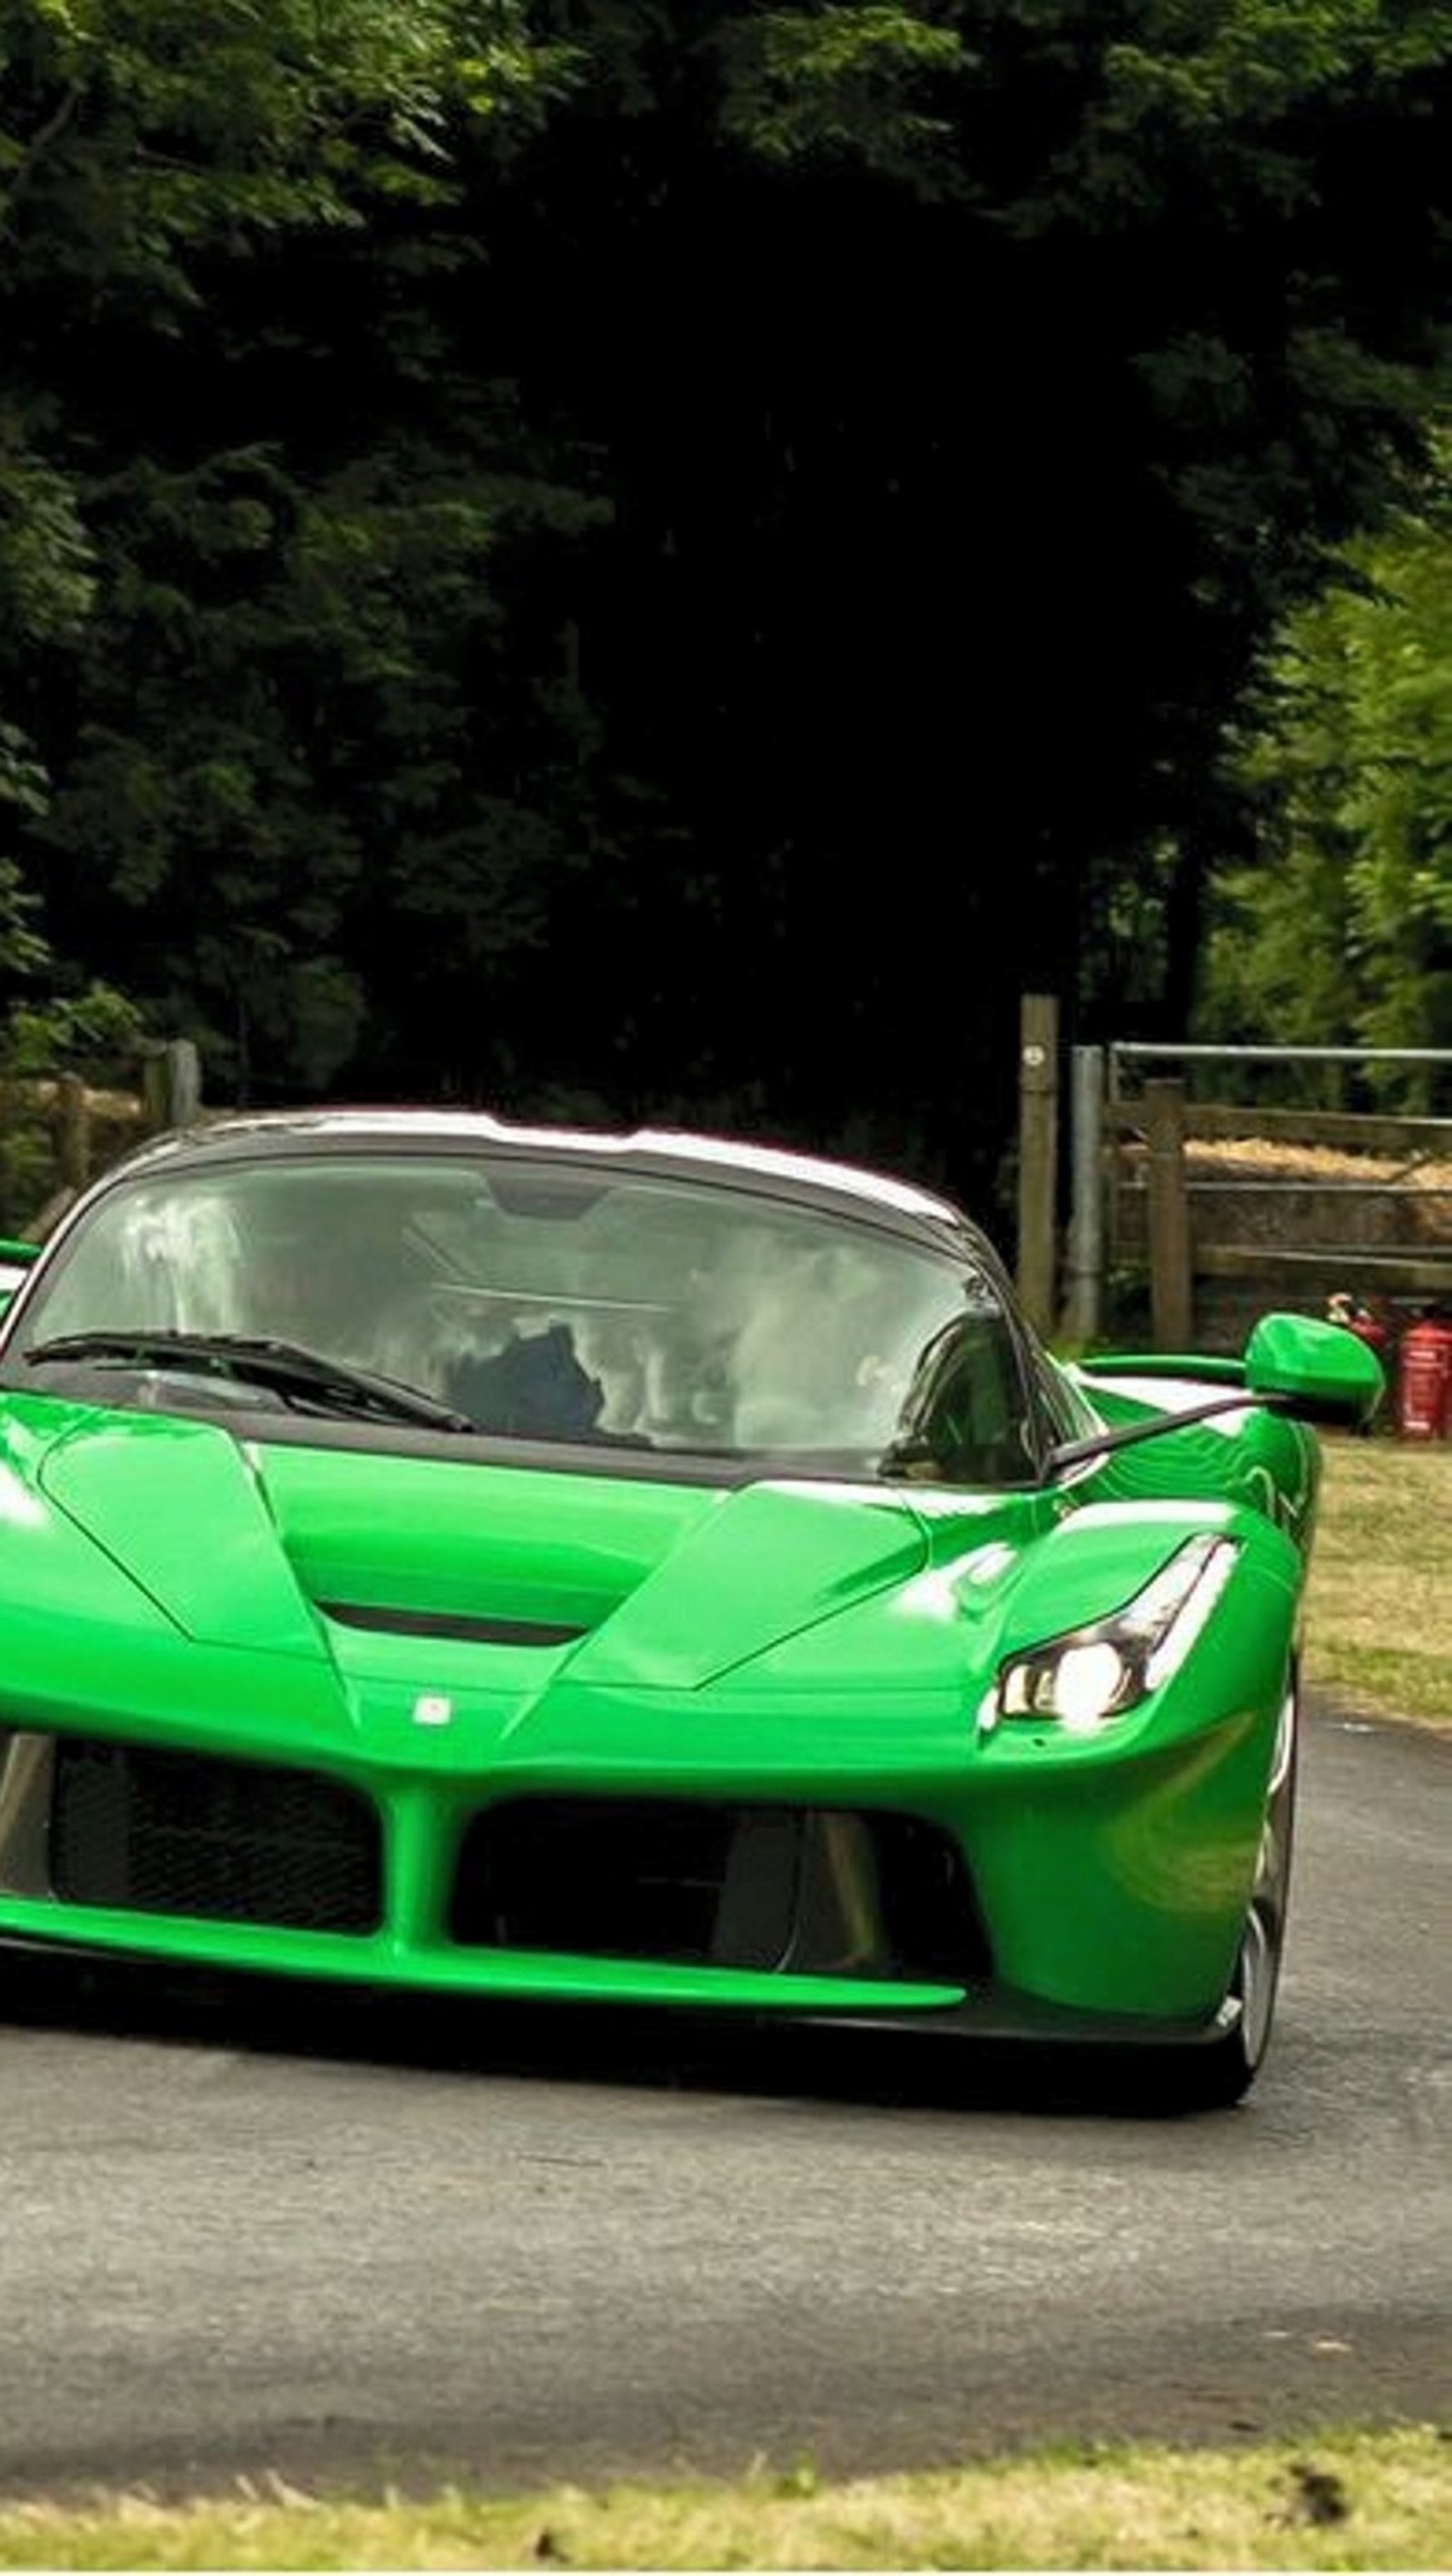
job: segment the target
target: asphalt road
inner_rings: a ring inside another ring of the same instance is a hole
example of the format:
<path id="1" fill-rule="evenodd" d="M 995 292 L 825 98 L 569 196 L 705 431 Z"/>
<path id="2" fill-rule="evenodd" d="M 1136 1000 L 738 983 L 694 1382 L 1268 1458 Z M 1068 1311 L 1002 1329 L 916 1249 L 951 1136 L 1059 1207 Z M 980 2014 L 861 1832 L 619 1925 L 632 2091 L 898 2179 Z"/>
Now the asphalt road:
<path id="1" fill-rule="evenodd" d="M 458 2473 L 496 2485 L 810 2460 L 826 2472 L 933 2463 L 1043 2436 L 1228 2439 L 1349 2418 L 1452 2422 L 1452 1740 L 1320 1713 L 1308 1729 L 1292 1935 L 1274 2055 L 1250 2101 L 1233 2113 L 1166 2121 L 1112 2118 L 1019 2061 L 930 2061 L 920 2044 L 791 2040 L 766 2057 L 683 2028 L 470 2017 L 415 2007 L 382 2023 L 336 1998 L 301 1997 L 283 2022 L 277 1990 L 157 1989 L 124 1975 L 79 1993 L 53 1973 L 9 1985 L 0 2045 L 0 2492 L 111 2482 L 191 2491 L 269 2466 L 300 2482 L 415 2484 Z"/>

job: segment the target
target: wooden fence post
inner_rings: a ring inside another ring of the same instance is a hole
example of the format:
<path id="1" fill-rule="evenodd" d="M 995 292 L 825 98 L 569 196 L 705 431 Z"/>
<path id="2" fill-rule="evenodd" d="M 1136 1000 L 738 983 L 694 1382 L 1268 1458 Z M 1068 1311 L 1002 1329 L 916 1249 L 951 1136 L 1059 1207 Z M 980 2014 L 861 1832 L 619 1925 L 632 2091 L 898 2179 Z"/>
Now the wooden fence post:
<path id="1" fill-rule="evenodd" d="M 55 1088 L 54 1125 L 56 1166 L 62 1186 L 75 1191 L 84 1187 L 90 1172 L 90 1125 L 85 1083 L 76 1073 L 66 1071 L 57 1077 Z"/>
<path id="2" fill-rule="evenodd" d="M 1105 1052 L 1101 1046 L 1079 1045 L 1072 1050 L 1070 1100 L 1070 1157 L 1072 1185 L 1062 1329 L 1066 1339 L 1081 1346 L 1092 1344 L 1101 1330 L 1103 1300 L 1105 1184 L 1104 1160 Z"/>
<path id="3" fill-rule="evenodd" d="M 1193 1292 L 1190 1223 L 1184 1148 L 1184 1084 L 1176 1080 L 1151 1080 L 1145 1084 L 1145 1121 L 1148 1152 L 1148 1223 L 1151 1287 L 1152 1340 L 1157 1350 L 1189 1350 L 1193 1339 Z"/>
<path id="4" fill-rule="evenodd" d="M 196 1116 L 200 1105 L 200 1068 L 197 1048 L 192 1041 L 178 1039 L 152 1049 L 142 1063 L 142 1091 L 148 1128 L 162 1130 L 186 1125 Z"/>
<path id="5" fill-rule="evenodd" d="M 1021 997 L 1019 1111 L 1018 1235 L 1017 1287 L 1030 1322 L 1045 1336 L 1052 1331 L 1055 1318 L 1057 1182 L 1058 1002 L 1054 996 L 1027 994 Z"/>

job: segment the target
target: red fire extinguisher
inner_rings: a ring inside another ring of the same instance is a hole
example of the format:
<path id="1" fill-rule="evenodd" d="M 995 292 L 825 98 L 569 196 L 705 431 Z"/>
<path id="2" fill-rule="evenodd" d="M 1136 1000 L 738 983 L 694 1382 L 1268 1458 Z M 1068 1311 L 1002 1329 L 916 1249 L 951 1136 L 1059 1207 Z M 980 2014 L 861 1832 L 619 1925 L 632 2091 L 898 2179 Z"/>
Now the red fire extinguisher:
<path id="1" fill-rule="evenodd" d="M 1327 1319 L 1351 1332 L 1375 1353 L 1382 1367 L 1384 1388 L 1391 1385 L 1393 1373 L 1394 1330 L 1386 1314 L 1373 1309 L 1353 1292 L 1332 1293 L 1327 1302 Z M 1377 1406 L 1361 1427 L 1364 1436 L 1371 1436 L 1382 1399 L 1378 1397 Z M 1448 1421 L 1452 1424 L 1452 1385 L 1448 1385 Z"/>
<path id="2" fill-rule="evenodd" d="M 1384 1318 L 1348 1292 L 1337 1292 L 1328 1299 L 1327 1314 L 1328 1320 L 1338 1323 L 1365 1342 L 1385 1363 L 1389 1356 L 1392 1337 L 1390 1326 Z"/>
<path id="3" fill-rule="evenodd" d="M 1406 1438 L 1446 1438 L 1452 1430 L 1452 1321 L 1426 1316 L 1410 1325 L 1401 1336 L 1397 1381 L 1396 1423 L 1399 1433 Z"/>

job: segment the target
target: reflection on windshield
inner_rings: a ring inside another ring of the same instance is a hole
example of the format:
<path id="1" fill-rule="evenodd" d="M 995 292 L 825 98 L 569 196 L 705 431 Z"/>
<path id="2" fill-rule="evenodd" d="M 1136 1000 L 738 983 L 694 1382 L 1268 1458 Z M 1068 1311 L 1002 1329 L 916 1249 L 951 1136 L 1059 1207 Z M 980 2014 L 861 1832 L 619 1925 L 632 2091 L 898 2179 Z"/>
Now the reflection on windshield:
<path id="1" fill-rule="evenodd" d="M 870 1224 L 779 1203 L 721 1183 L 585 1174 L 500 1162 L 496 1189 L 487 1158 L 366 1157 L 248 1163 L 123 1185 L 95 1206 L 26 1315 L 23 1347 L 75 1333 L 130 1329 L 276 1337 L 429 1392 L 486 1430 L 514 1436 L 612 1441 L 710 1453 L 877 1454 L 890 1444 L 925 1346 L 967 1311 L 1007 1338 L 992 1286 L 950 1260 L 899 1242 Z"/>

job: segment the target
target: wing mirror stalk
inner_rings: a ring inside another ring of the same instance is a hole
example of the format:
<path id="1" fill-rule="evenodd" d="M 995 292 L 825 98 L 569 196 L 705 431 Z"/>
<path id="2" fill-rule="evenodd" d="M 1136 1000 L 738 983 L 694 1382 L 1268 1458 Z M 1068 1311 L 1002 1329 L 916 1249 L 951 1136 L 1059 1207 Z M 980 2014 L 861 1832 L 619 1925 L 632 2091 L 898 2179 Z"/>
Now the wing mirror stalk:
<path id="1" fill-rule="evenodd" d="M 1049 1452 L 1046 1462 L 1046 1478 L 1051 1479 L 1062 1471 L 1083 1462 L 1232 1411 L 1243 1411 L 1251 1407 L 1292 1413 L 1308 1419 L 1325 1418 L 1316 1414 L 1305 1400 L 1280 1392 L 1255 1393 L 1244 1388 L 1197 1405 L 1166 1412 L 1131 1424 L 1114 1427 L 1076 1441 L 1060 1444 Z M 1333 1418 L 1345 1421 L 1340 1412 Z"/>
<path id="2" fill-rule="evenodd" d="M 1056 1446 L 1046 1460 L 1046 1475 L 1051 1478 L 1079 1463 L 1221 1414 L 1253 1408 L 1278 1411 L 1310 1423 L 1350 1430 L 1369 1424 L 1385 1391 L 1384 1373 L 1374 1350 L 1344 1326 L 1287 1311 L 1262 1316 L 1245 1343 L 1242 1385 L 1196 1405 L 1167 1411 Z M 1092 1365 L 1111 1372 L 1116 1364 L 1110 1358 Z M 1124 1376 L 1133 1375 L 1133 1361 L 1120 1363 Z M 1194 1359 L 1182 1363 L 1186 1373 L 1194 1373 Z"/>

